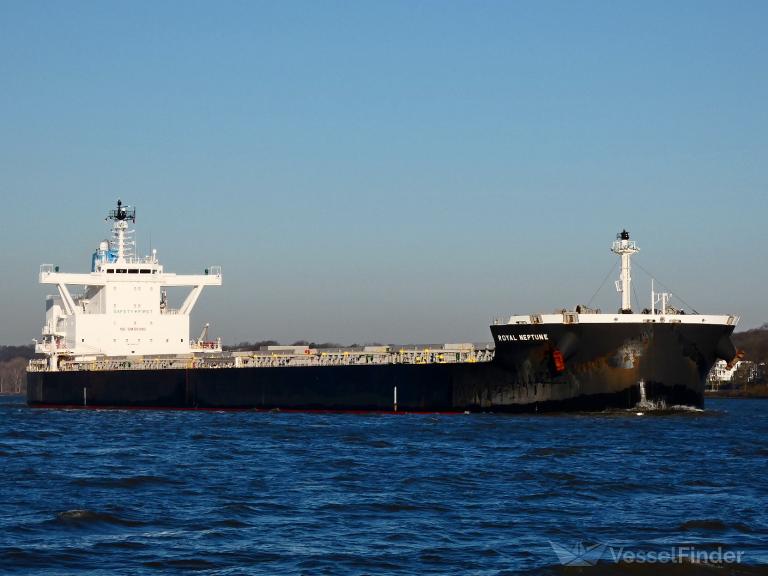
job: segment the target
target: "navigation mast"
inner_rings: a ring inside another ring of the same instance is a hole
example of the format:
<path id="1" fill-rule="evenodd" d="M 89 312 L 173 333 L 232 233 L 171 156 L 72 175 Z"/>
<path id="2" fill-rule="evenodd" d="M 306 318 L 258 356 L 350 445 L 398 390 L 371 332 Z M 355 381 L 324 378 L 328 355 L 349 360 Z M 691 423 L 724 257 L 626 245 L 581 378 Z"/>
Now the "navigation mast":
<path id="1" fill-rule="evenodd" d="M 116 255 L 116 261 L 120 263 L 124 263 L 128 257 L 133 257 L 133 247 L 135 244 L 131 235 L 134 231 L 128 229 L 128 221 L 135 223 L 136 219 L 136 213 L 135 208 L 124 207 L 118 198 L 116 210 L 112 210 L 108 213 L 107 220 L 113 221 L 111 247 Z"/>
<path id="2" fill-rule="evenodd" d="M 617 235 L 610 250 L 621 257 L 621 270 L 620 279 L 615 284 L 617 292 L 621 293 L 622 300 L 620 312 L 627 314 L 632 313 L 631 304 L 631 267 L 630 260 L 632 255 L 640 251 L 634 240 L 630 240 L 629 232 L 625 229 Z"/>

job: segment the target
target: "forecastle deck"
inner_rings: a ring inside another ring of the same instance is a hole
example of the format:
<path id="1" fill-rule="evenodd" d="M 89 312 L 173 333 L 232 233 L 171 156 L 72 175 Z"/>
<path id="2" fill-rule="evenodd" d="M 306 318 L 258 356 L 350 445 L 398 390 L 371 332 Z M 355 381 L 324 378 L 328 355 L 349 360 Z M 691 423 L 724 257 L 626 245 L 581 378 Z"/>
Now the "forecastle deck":
<path id="1" fill-rule="evenodd" d="M 576 324 L 580 323 L 587 324 L 630 324 L 653 323 L 673 323 L 735 326 L 739 321 L 739 317 L 734 315 L 718 315 L 657 313 L 653 314 L 649 313 L 619 313 L 613 314 L 586 312 L 579 312 L 564 310 L 556 313 L 546 314 L 514 315 L 498 319 L 494 323 L 494 325 L 512 324 Z"/>

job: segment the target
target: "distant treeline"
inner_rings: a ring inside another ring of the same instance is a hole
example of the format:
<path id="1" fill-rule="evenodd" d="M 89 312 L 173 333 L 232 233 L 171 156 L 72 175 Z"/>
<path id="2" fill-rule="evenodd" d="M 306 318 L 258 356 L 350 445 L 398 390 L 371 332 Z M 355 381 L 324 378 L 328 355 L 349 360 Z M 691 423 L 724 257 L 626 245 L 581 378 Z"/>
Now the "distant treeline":
<path id="1" fill-rule="evenodd" d="M 736 348 L 743 352 L 743 361 L 739 365 L 729 382 L 718 393 L 722 395 L 757 397 L 768 397 L 768 323 L 760 328 L 734 334 L 733 339 Z"/>
<path id="2" fill-rule="evenodd" d="M 742 332 L 735 333 L 733 336 L 733 341 L 737 349 L 744 351 L 745 354 L 743 359 L 757 363 L 768 363 L 768 324 L 764 324 L 762 327 Z"/>
<path id="3" fill-rule="evenodd" d="M 258 350 L 262 347 L 269 346 L 277 346 L 281 345 L 278 341 L 272 340 L 263 340 L 265 341 L 247 342 L 243 342 L 233 345 L 223 345 L 222 347 L 224 351 L 247 351 Z M 294 346 L 305 346 L 316 349 L 324 349 L 341 348 L 345 346 L 340 344 L 331 342 L 317 343 L 303 340 L 299 340 L 289 345 Z M 357 344 L 353 344 L 352 347 L 358 346 Z"/>
<path id="4" fill-rule="evenodd" d="M 0 346 L 0 362 L 4 362 L 18 358 L 22 358 L 28 360 L 34 357 L 35 354 L 33 345 L 27 345 L 23 346 Z"/>
<path id="5" fill-rule="evenodd" d="M 25 346 L 0 346 L 0 394 L 22 394 L 26 393 L 26 367 L 29 359 L 34 358 L 34 348 L 30 345 Z"/>

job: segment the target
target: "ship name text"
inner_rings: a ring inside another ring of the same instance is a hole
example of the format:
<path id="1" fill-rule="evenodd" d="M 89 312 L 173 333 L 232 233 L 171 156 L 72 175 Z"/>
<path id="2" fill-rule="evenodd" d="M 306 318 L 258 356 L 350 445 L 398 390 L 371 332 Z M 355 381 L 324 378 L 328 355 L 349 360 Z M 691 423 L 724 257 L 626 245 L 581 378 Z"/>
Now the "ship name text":
<path id="1" fill-rule="evenodd" d="M 498 341 L 501 342 L 529 341 L 544 341 L 548 340 L 548 334 L 517 334 L 519 335 L 511 334 L 498 334 Z"/>

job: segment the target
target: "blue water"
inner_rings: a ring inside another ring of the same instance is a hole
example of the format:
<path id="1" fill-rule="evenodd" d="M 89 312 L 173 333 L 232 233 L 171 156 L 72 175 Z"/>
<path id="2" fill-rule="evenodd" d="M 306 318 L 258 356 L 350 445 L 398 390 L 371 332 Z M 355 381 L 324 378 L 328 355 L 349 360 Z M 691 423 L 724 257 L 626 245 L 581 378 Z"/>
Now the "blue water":
<path id="1" fill-rule="evenodd" d="M 697 549 L 741 551 L 741 563 L 713 573 L 768 573 L 768 400 L 709 400 L 706 411 L 636 415 L 631 412 L 544 416 L 459 415 L 366 415 L 28 409 L 19 397 L 0 399 L 0 573 L 117 574 L 199 573 L 204 574 L 464 574 L 565 573 L 550 542 L 570 548 L 581 542 L 640 552 L 693 544 Z M 635 563 L 614 564 L 608 552 L 595 570 L 641 574 L 649 569 Z M 702 565 L 655 565 L 654 573 L 701 573 Z"/>

